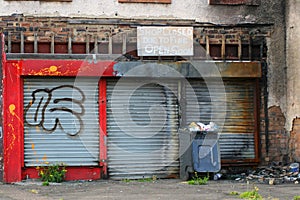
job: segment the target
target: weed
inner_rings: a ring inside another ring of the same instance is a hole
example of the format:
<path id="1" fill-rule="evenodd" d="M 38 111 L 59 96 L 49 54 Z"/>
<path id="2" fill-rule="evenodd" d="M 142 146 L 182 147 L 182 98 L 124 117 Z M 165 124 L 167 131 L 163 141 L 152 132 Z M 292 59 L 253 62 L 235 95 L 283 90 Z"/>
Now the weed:
<path id="1" fill-rule="evenodd" d="M 144 179 L 139 179 L 136 181 L 141 182 L 150 182 L 154 180 L 151 178 L 142 178 Z"/>
<path id="2" fill-rule="evenodd" d="M 29 191 L 34 194 L 38 194 L 39 192 L 37 190 L 33 189 Z"/>
<path id="3" fill-rule="evenodd" d="M 139 179 L 133 179 L 135 180 L 126 178 L 121 181 L 125 182 L 129 182 L 133 181 L 142 182 L 153 182 L 151 181 L 155 182 L 157 180 L 157 176 L 155 175 L 151 176 L 153 177 L 145 178 L 143 175 L 143 178 Z"/>
<path id="4" fill-rule="evenodd" d="M 250 200 L 261 200 L 263 199 L 261 195 L 258 192 L 259 188 L 258 190 L 258 187 L 255 186 L 253 190 L 244 192 L 240 194 L 240 198 Z"/>
<path id="5" fill-rule="evenodd" d="M 293 199 L 294 200 L 300 200 L 300 195 L 296 195 L 298 196 L 294 196 Z"/>
<path id="6" fill-rule="evenodd" d="M 47 186 L 48 184 L 49 186 L 49 182 L 55 182 L 59 183 L 63 181 L 64 181 L 66 172 L 67 172 L 66 168 L 64 164 L 56 164 L 54 165 L 50 165 L 37 167 L 38 173 L 42 181 L 43 181 L 43 185 Z"/>
<path id="7" fill-rule="evenodd" d="M 131 180 L 126 178 L 121 181 L 128 183 L 129 182 L 131 182 Z"/>
<path id="8" fill-rule="evenodd" d="M 209 176 L 206 176 L 202 178 L 198 176 L 196 172 L 195 173 L 194 177 L 190 180 L 189 179 L 188 184 L 193 185 L 203 185 L 207 184 L 208 180 L 209 180 Z"/>
<path id="9" fill-rule="evenodd" d="M 49 186 L 49 182 L 47 181 L 45 181 L 41 184 L 44 186 Z"/>
<path id="10" fill-rule="evenodd" d="M 240 194 L 236 191 L 232 191 L 228 194 L 230 195 L 234 195 L 232 196 L 238 195 Z"/>

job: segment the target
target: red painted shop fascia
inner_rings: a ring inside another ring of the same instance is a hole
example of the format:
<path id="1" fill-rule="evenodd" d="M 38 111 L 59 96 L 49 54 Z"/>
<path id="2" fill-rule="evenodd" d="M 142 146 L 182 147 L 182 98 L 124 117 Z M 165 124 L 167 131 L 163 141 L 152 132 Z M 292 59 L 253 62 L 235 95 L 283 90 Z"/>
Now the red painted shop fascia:
<path id="1" fill-rule="evenodd" d="M 114 76 L 113 69 L 113 65 L 116 63 L 112 61 L 101 61 L 94 63 L 84 61 L 76 60 L 21 60 L 22 64 L 22 75 L 27 76 L 74 76 L 90 76 L 101 77 Z"/>
<path id="2" fill-rule="evenodd" d="M 104 77 L 114 76 L 113 68 L 114 62 L 112 61 L 101 61 L 94 63 L 90 63 L 78 60 L 7 60 L 3 59 L 3 128 L 4 134 L 3 141 L 4 173 L 3 180 L 8 183 L 21 181 L 27 175 L 30 177 L 36 177 L 37 170 L 34 168 L 24 168 L 24 141 L 23 106 L 23 84 L 22 77 L 31 76 L 45 76 L 49 77 L 56 76 L 62 76 L 75 77 L 77 76 Z M 100 128 L 100 136 L 101 140 L 100 145 L 100 165 L 103 169 L 102 175 L 107 176 L 106 151 L 106 97 L 101 96 L 106 94 L 106 84 L 104 80 L 100 79 L 99 83 L 100 89 L 99 97 L 100 103 L 99 109 Z M 67 173 L 67 180 L 74 180 L 83 179 L 87 180 L 100 178 L 100 169 L 92 167 L 83 167 L 79 169 L 70 167 Z"/>
<path id="3" fill-rule="evenodd" d="M 99 136 L 100 142 L 99 140 L 100 148 L 100 166 L 102 166 L 102 173 L 105 178 L 108 176 L 107 167 L 107 147 L 106 140 L 107 142 L 107 137 L 106 114 L 106 101 L 107 103 L 106 94 L 106 80 L 104 79 L 100 79 L 99 84 L 99 122 L 100 138 Z"/>
<path id="4" fill-rule="evenodd" d="M 77 180 L 96 180 L 101 178 L 100 173 L 101 175 L 101 169 L 98 167 L 67 167 L 67 171 L 65 179 L 66 181 Z M 33 179 L 37 179 L 39 178 L 38 171 L 36 168 L 32 167 L 31 168 L 27 168 L 23 170 L 22 171 L 22 180 L 24 180 L 28 178 Z"/>
<path id="5" fill-rule="evenodd" d="M 17 74 L 20 74 L 20 63 L 16 62 L 5 62 L 3 66 L 3 129 L 4 133 L 3 142 L 3 152 L 4 178 L 3 176 L 5 182 L 15 182 L 21 180 L 21 171 L 23 159 L 22 158 L 22 149 L 23 122 L 22 107 L 20 106 L 22 101 L 20 92 L 21 84 L 20 76 Z"/>

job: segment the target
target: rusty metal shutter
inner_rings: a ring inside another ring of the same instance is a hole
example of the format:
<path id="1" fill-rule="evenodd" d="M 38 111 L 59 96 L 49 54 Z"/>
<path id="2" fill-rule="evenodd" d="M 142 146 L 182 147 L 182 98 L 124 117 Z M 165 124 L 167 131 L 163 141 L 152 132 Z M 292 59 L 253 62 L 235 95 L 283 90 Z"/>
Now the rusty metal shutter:
<path id="1" fill-rule="evenodd" d="M 25 166 L 39 166 L 49 162 L 51 164 L 63 163 L 69 166 L 94 166 L 98 165 L 99 157 L 99 144 L 98 99 L 98 80 L 85 78 L 63 78 L 24 78 L 24 85 L 24 154 Z"/>
<path id="2" fill-rule="evenodd" d="M 108 102 L 107 107 L 108 157 L 108 169 L 110 178 L 115 179 L 121 179 L 126 178 L 133 179 L 146 178 L 154 175 L 158 177 L 167 177 L 172 174 L 179 174 L 178 149 L 178 123 L 178 107 L 176 94 L 177 90 L 177 82 L 160 84 L 143 82 L 144 80 L 122 79 L 122 83 L 117 85 L 117 80 L 107 81 L 107 98 Z M 136 84 L 140 86 L 135 88 Z"/>
<path id="3" fill-rule="evenodd" d="M 255 107 L 254 103 L 255 87 L 255 82 L 250 80 L 224 80 L 224 87 L 223 85 L 213 81 L 209 81 L 210 88 L 213 88 L 213 91 L 209 91 L 206 83 L 202 80 L 191 80 L 190 83 L 192 87 L 186 87 L 186 94 L 187 102 L 186 107 L 187 111 L 186 116 L 188 124 L 192 122 L 201 122 L 206 124 L 212 121 L 217 124 L 222 123 L 222 118 L 218 116 L 226 116 L 224 123 L 224 126 L 220 134 L 219 142 L 220 146 L 221 158 L 223 160 L 232 160 L 255 159 L 255 116 Z M 214 103 L 212 102 L 212 98 L 214 98 Z M 221 105 L 227 105 L 225 106 L 219 106 Z"/>

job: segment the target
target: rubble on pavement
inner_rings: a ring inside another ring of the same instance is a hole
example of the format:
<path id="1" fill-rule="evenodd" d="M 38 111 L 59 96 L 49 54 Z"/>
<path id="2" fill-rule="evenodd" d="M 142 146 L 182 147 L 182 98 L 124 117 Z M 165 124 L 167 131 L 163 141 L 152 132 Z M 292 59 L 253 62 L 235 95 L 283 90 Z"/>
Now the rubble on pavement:
<path id="1" fill-rule="evenodd" d="M 270 166 L 264 167 L 260 167 L 254 170 L 251 170 L 246 173 L 242 173 L 233 175 L 226 175 L 227 178 L 242 182 L 247 182 L 245 181 L 263 183 L 271 185 L 290 183 L 299 184 L 300 180 L 299 168 L 299 164 L 298 163 L 294 163 L 287 165 L 281 165 L 281 163 L 279 163 L 273 162 Z"/>

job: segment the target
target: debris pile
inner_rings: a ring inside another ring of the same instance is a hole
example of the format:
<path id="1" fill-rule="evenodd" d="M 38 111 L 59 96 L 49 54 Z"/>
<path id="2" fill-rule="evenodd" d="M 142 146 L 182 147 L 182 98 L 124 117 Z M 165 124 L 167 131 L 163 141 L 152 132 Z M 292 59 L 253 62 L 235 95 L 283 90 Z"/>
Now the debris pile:
<path id="1" fill-rule="evenodd" d="M 289 165 L 282 165 L 274 162 L 271 166 L 258 168 L 246 174 L 247 173 L 242 173 L 237 176 L 236 176 L 235 180 L 238 181 L 256 181 L 260 183 L 265 183 L 271 185 L 281 184 L 286 183 L 290 183 L 299 184 L 300 180 L 299 167 L 299 163 L 293 163 Z"/>
<path id="2" fill-rule="evenodd" d="M 218 130 L 218 126 L 213 122 L 208 123 L 210 124 L 206 124 L 199 122 L 191 122 L 189 125 L 189 131 L 192 132 L 199 132 L 212 131 L 217 132 Z"/>

